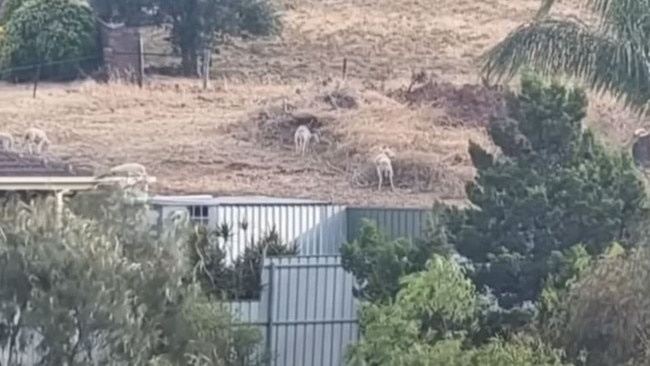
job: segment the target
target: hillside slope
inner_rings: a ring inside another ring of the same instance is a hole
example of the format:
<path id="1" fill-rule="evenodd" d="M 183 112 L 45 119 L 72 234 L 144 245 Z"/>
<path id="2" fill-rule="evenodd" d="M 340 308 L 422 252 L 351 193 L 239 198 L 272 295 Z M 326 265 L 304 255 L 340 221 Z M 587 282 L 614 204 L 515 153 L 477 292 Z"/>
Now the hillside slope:
<path id="1" fill-rule="evenodd" d="M 499 98 L 489 90 L 475 85 L 477 78 L 474 61 L 478 55 L 534 13 L 538 1 L 381 0 L 377 1 L 338 0 L 334 1 L 293 0 L 283 3 L 285 30 L 278 39 L 231 43 L 215 60 L 210 90 L 200 91 L 199 81 L 156 78 L 143 89 L 119 84 L 97 85 L 89 82 L 67 85 L 42 85 L 34 100 L 29 86 L 0 86 L 0 115 L 6 130 L 17 133 L 32 125 L 46 129 L 54 142 L 51 152 L 102 168 L 130 160 L 146 164 L 159 181 L 156 190 L 163 192 L 203 192 L 223 194 L 253 193 L 324 199 L 353 205 L 428 206 L 437 198 L 457 202 L 463 199 L 463 182 L 473 176 L 466 152 L 468 138 L 486 143 L 482 129 Z M 637 122 L 606 98 L 596 98 L 589 115 L 592 123 L 616 141 L 626 138 Z M 388 144 L 396 153 L 396 191 L 378 193 L 371 160 L 375 147 Z M 324 139 L 307 158 L 293 153 L 292 136 L 295 127 L 303 122 L 320 129 Z M 432 76 L 432 83 L 416 86 L 414 93 L 406 93 L 411 70 L 426 69 Z M 146 50 L 161 52 L 165 47 L 160 30 L 147 31 Z M 348 59 L 348 81 L 337 80 L 343 58 Z M 161 64 L 167 60 L 147 57 L 149 64 Z M 336 76 L 328 85 L 321 83 L 329 75 Z M 282 111 L 284 97 L 289 110 Z"/>

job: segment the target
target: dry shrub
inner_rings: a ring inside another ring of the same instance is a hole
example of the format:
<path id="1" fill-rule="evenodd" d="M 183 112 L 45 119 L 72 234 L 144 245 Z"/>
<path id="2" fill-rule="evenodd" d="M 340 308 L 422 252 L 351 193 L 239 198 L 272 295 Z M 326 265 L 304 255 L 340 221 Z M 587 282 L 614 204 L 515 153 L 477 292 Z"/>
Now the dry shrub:
<path id="1" fill-rule="evenodd" d="M 504 102 L 502 93 L 496 90 L 489 89 L 480 85 L 465 84 L 460 87 L 448 82 L 430 81 L 409 91 L 402 88 L 390 93 L 391 96 L 410 105 L 421 105 L 425 104 L 444 109 L 447 116 L 443 124 L 450 126 L 480 127 L 488 124 L 490 116 L 496 113 L 502 113 Z"/>

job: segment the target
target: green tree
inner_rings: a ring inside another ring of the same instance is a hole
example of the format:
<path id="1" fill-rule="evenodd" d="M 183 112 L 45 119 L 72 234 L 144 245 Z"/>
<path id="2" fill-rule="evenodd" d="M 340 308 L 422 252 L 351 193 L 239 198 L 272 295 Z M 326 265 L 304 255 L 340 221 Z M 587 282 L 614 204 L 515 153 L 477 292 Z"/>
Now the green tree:
<path id="1" fill-rule="evenodd" d="M 520 26 L 514 30 L 503 40 L 483 55 L 483 72 L 489 77 L 512 77 L 523 68 L 530 68 L 547 75 L 569 76 L 583 82 L 590 88 L 597 91 L 607 91 L 624 100 L 627 105 L 637 108 L 644 107 L 650 98 L 650 71 L 648 67 L 650 32 L 650 4 L 644 1 L 634 0 L 619 1 L 607 0 L 587 0 L 581 1 L 591 13 L 589 24 L 574 17 L 548 16 L 549 11 L 555 0 L 543 0 L 542 5 L 535 19 Z"/>
<path id="2" fill-rule="evenodd" d="M 469 153 L 477 171 L 475 181 L 467 184 L 466 191 L 473 207 L 464 211 L 462 221 L 453 234 L 454 245 L 460 254 L 470 259 L 474 266 L 473 278 L 479 288 L 489 287 L 503 309 L 513 309 L 529 302 L 536 303 L 546 281 L 555 270 L 554 266 L 575 244 L 582 244 L 589 255 L 593 257 L 602 253 L 616 240 L 624 247 L 631 246 L 630 237 L 647 217 L 646 199 L 643 182 L 636 171 L 629 154 L 609 152 L 582 123 L 586 113 L 587 99 L 580 89 L 571 90 L 557 84 L 545 85 L 535 77 L 527 76 L 522 79 L 520 94 L 507 96 L 507 116 L 492 119 L 489 126 L 489 136 L 502 152 L 500 156 L 494 156 L 470 141 Z"/>
<path id="3" fill-rule="evenodd" d="M 357 239 L 350 242 L 344 242 L 341 246 L 342 265 L 345 270 L 353 274 L 357 282 L 354 292 L 356 297 L 373 302 L 380 302 L 393 298 L 396 294 L 400 287 L 399 282 L 402 276 L 424 270 L 426 262 L 434 254 L 449 255 L 453 250 L 447 239 L 447 224 L 451 221 L 445 213 L 445 207 L 436 203 L 427 222 L 423 237 L 417 238 L 411 243 L 403 238 L 392 240 L 377 226 L 376 222 L 363 218 Z"/>
<path id="4" fill-rule="evenodd" d="M 26 0 L 7 0 L 2 2 L 0 6 L 0 25 L 5 25 L 12 15 L 15 10 L 19 8 L 22 4 L 26 2 Z"/>
<path id="5" fill-rule="evenodd" d="M 80 68 L 88 70 L 98 65 L 102 61 L 99 47 L 94 15 L 87 3 L 79 0 L 29 0 L 15 9 L 6 23 L 2 54 L 2 65 L 11 69 L 3 76 L 11 80 L 22 81 L 34 78 L 36 74 L 45 79 L 69 80 L 77 77 Z M 49 63 L 39 68 L 35 65 Z"/>
<path id="6" fill-rule="evenodd" d="M 83 194 L 73 199 L 72 210 L 66 210 L 59 224 L 51 200 L 40 201 L 31 206 L 18 202 L 9 203 L 0 212 L 0 348 L 11 357 L 8 365 L 18 365 L 26 357 L 41 365 L 133 364 L 144 365 L 154 360 L 166 360 L 173 365 L 235 365 L 245 355 L 233 356 L 240 351 L 257 344 L 260 336 L 254 337 L 251 330 L 230 327 L 229 313 L 220 311 L 217 303 L 207 303 L 195 286 L 181 281 L 187 270 L 184 255 L 185 234 L 160 233 L 152 231 L 147 219 L 148 207 L 140 205 L 124 205 L 122 193 L 117 192 L 88 214 L 81 212 L 87 205 Z"/>
<path id="7" fill-rule="evenodd" d="M 401 281 L 401 287 L 395 299 L 381 304 L 363 302 L 359 312 L 362 337 L 345 351 L 348 365 L 415 366 L 436 365 L 459 366 L 481 365 L 490 366 L 558 366 L 562 365 L 559 352 L 523 336 L 511 342 L 496 339 L 478 348 L 472 348 L 466 338 L 467 331 L 476 321 L 481 302 L 476 295 L 474 286 L 455 261 L 435 254 L 427 263 L 424 271 L 405 276 Z"/>

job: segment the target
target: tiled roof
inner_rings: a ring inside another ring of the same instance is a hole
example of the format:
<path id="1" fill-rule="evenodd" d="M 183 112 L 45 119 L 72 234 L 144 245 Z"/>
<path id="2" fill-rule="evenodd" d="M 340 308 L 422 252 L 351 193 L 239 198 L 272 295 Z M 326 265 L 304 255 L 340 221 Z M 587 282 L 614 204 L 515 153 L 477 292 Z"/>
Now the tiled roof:
<path id="1" fill-rule="evenodd" d="M 38 177 L 36 176 L 51 177 L 94 176 L 93 169 L 85 167 L 74 166 L 59 159 L 48 157 L 47 162 L 42 158 L 25 154 L 21 157 L 18 153 L 0 150 L 0 177 Z"/>

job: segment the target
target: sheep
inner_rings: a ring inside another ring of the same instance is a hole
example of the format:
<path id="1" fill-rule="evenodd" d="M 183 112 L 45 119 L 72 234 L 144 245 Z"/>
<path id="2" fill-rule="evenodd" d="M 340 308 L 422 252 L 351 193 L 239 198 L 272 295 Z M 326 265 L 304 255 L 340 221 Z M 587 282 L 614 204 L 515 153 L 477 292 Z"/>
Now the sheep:
<path id="1" fill-rule="evenodd" d="M 320 140 L 318 133 L 312 133 L 306 125 L 301 125 L 295 130 L 294 138 L 295 152 L 304 155 L 309 149 L 309 144 L 311 139 L 314 139 L 315 142 L 319 142 Z"/>
<path id="2" fill-rule="evenodd" d="M 643 169 L 650 167 L 650 132 L 643 128 L 639 128 L 633 132 L 632 156 L 636 165 Z"/>
<path id="3" fill-rule="evenodd" d="M 3 150 L 8 151 L 13 151 L 15 143 L 14 136 L 10 133 L 8 133 L 0 132 L 0 146 L 1 144 Z"/>
<path id="4" fill-rule="evenodd" d="M 375 156 L 374 161 L 375 166 L 379 181 L 378 184 L 378 190 L 382 190 L 381 189 L 383 182 L 383 177 L 386 175 L 389 179 L 391 190 L 394 190 L 394 183 L 393 179 L 394 173 L 392 166 L 391 158 L 394 158 L 395 156 L 394 152 L 390 149 L 386 147 L 382 147 L 379 153 Z"/>
<path id="5" fill-rule="evenodd" d="M 46 133 L 41 129 L 32 127 L 26 130 L 23 135 L 23 146 L 27 144 L 28 151 L 30 155 L 33 154 L 33 145 L 36 145 L 36 150 L 39 155 L 43 152 L 43 148 L 50 145 L 50 141 Z"/>
<path id="6" fill-rule="evenodd" d="M 128 176 L 126 177 L 134 176 L 138 176 L 140 177 L 147 176 L 146 168 L 142 164 L 136 163 L 126 163 L 110 168 L 110 175 L 117 176 Z"/>

